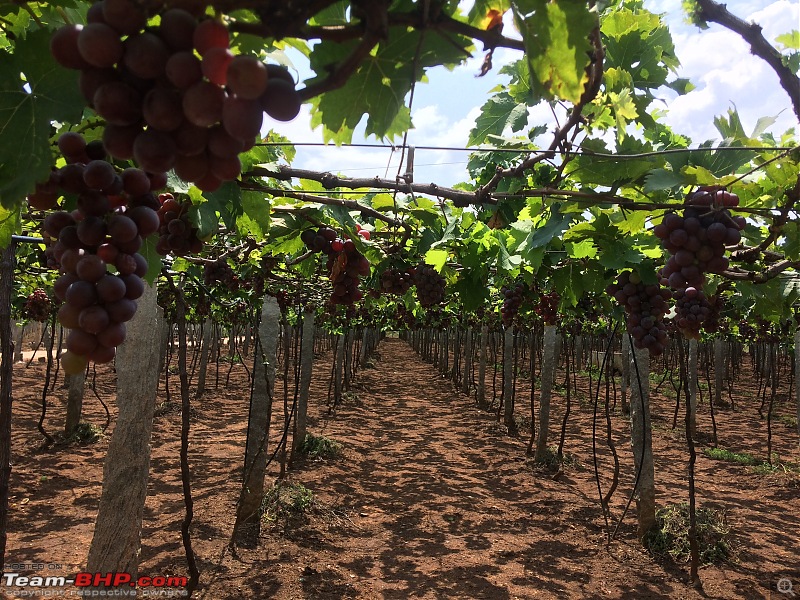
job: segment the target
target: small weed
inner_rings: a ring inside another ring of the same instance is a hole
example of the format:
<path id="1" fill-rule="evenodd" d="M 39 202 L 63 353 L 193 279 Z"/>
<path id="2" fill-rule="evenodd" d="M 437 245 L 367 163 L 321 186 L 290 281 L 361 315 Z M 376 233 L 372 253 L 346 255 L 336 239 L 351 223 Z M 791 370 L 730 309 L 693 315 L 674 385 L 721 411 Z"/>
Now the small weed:
<path id="1" fill-rule="evenodd" d="M 182 408 L 180 403 L 171 401 L 165 401 L 156 405 L 154 411 L 154 417 L 161 417 L 168 414 L 175 412 L 180 413 Z"/>
<path id="2" fill-rule="evenodd" d="M 342 404 L 346 404 L 359 407 L 364 405 L 359 397 L 358 394 L 352 391 L 345 391 L 342 395 Z"/>
<path id="3" fill-rule="evenodd" d="M 300 483 L 285 481 L 278 481 L 266 493 L 261 505 L 261 514 L 263 519 L 273 524 L 282 523 L 285 528 L 292 522 L 304 517 L 307 512 L 316 505 L 313 492 Z"/>
<path id="4" fill-rule="evenodd" d="M 80 422 L 68 438 L 66 441 L 90 444 L 101 440 L 104 436 L 104 432 L 102 428 L 93 424 L 85 422 Z"/>
<path id="5" fill-rule="evenodd" d="M 234 356 L 228 355 L 220 356 L 219 361 L 224 363 L 237 364 L 241 363 L 242 361 L 241 357 L 237 354 L 233 355 Z"/>
<path id="6" fill-rule="evenodd" d="M 557 471 L 569 468 L 579 468 L 580 464 L 575 455 L 569 453 L 565 453 L 559 458 L 557 453 L 557 449 L 553 447 L 549 447 L 542 459 L 531 461 L 534 466 L 541 467 L 549 471 Z"/>
<path id="7" fill-rule="evenodd" d="M 690 555 L 689 528 L 689 515 L 688 502 L 678 504 L 670 504 L 658 510 L 656 514 L 656 526 L 644 537 L 644 545 L 653 556 L 663 559 L 670 555 L 677 562 L 688 562 Z M 727 523 L 725 511 L 707 508 L 699 508 L 696 512 L 696 534 L 698 543 L 700 564 L 707 565 L 733 558 L 734 553 L 730 538 L 730 528 Z"/>
<path id="8" fill-rule="evenodd" d="M 774 452 L 771 457 L 771 463 L 754 457 L 747 453 L 737 453 L 727 450 L 719 448 L 704 448 L 703 453 L 711 458 L 733 462 L 746 466 L 751 467 L 751 471 L 757 474 L 764 475 L 772 474 L 780 471 L 789 472 L 796 472 L 800 471 L 800 467 L 796 464 L 792 463 L 782 463 L 778 454 Z"/>
<path id="9" fill-rule="evenodd" d="M 703 453 L 708 457 L 729 462 L 733 462 L 748 466 L 760 465 L 763 461 L 757 459 L 748 453 L 737 453 L 721 448 L 704 448 Z"/>
<path id="10" fill-rule="evenodd" d="M 793 416 L 789 415 L 779 415 L 773 418 L 777 421 L 785 425 L 790 428 L 796 429 L 798 424 L 797 418 Z"/>
<path id="11" fill-rule="evenodd" d="M 313 458 L 326 459 L 334 459 L 341 455 L 342 448 L 341 444 L 324 436 L 316 436 L 312 434 L 307 434 L 300 449 L 302 453 Z"/>

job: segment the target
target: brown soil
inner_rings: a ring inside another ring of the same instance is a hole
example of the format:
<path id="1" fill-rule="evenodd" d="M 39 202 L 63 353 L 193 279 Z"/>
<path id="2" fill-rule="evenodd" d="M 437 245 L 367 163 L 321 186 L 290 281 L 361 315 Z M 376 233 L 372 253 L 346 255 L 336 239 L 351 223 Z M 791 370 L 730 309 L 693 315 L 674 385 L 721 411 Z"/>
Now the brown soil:
<path id="1" fill-rule="evenodd" d="M 220 365 L 220 386 L 214 390 L 214 369 L 209 370 L 209 391 L 194 403 L 190 453 L 195 516 L 192 528 L 193 544 L 202 573 L 197 597 L 209 599 L 258 598 L 296 599 L 517 598 L 781 598 L 775 587 L 780 577 L 788 577 L 800 593 L 800 544 L 796 519 L 800 511 L 800 480 L 793 470 L 763 474 L 745 466 L 706 457 L 698 444 L 697 505 L 725 510 L 736 557 L 701 569 L 702 591 L 689 584 L 688 565 L 648 555 L 636 540 L 635 502 L 610 544 L 594 477 L 592 454 L 592 406 L 588 398 L 574 397 L 564 450 L 575 460 L 558 471 L 534 465 L 525 455 L 526 435 L 511 438 L 492 413 L 481 411 L 399 340 L 385 340 L 375 367 L 360 372 L 352 391 L 332 415 L 325 408 L 331 359 L 325 355 L 315 364 L 310 431 L 342 443 L 341 458 L 306 461 L 289 469 L 288 480 L 311 489 L 314 500 L 308 509 L 264 525 L 258 546 L 227 551 L 240 484 L 248 399 L 246 373 L 235 364 L 226 388 L 227 364 Z M 109 437 L 93 444 L 62 444 L 44 451 L 37 430 L 44 365 L 18 365 L 14 375 L 15 413 L 7 563 L 52 563 L 50 574 L 74 573 L 84 568 L 102 482 L 102 463 Z M 142 534 L 140 575 L 185 575 L 187 570 L 179 533 L 183 512 L 179 468 L 180 411 L 163 404 L 154 424 L 151 476 Z M 658 505 L 686 500 L 687 451 L 683 437 L 671 428 L 673 402 L 659 395 L 652 400 Z M 758 415 L 753 386 L 736 385 L 737 411 L 717 409 L 720 448 L 766 456 L 766 424 Z M 614 415 L 612 436 L 621 460 L 620 486 L 611 502 L 611 530 L 622 513 L 633 484 L 633 471 L 627 420 Z M 800 463 L 797 433 L 783 422 L 774 422 L 773 449 L 787 465 Z M 611 483 L 611 462 L 601 418 L 597 443 L 602 485 L 606 491 Z M 63 418 L 63 390 L 58 383 L 44 426 L 56 432 Z M 113 375 L 105 369 L 98 374 L 97 391 L 113 413 Z M 102 426 L 106 414 L 89 390 L 85 402 L 85 419 Z M 556 395 L 551 434 L 556 445 L 564 401 Z M 698 423 L 701 439 L 709 439 L 708 405 L 703 405 Z M 522 422 L 529 391 L 519 383 L 517 415 Z M 777 413 L 791 414 L 791 405 L 781 404 Z M 162 377 L 160 403 L 165 401 Z"/>

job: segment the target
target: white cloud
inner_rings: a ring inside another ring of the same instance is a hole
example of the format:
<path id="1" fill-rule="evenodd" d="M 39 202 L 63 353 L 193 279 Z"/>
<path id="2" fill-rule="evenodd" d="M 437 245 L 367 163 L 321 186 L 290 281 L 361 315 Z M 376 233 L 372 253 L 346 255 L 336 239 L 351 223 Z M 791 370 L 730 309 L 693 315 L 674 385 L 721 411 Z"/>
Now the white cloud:
<path id="1" fill-rule="evenodd" d="M 788 96 L 780 87 L 776 74 L 760 59 L 752 55 L 749 47 L 740 36 L 716 24 L 704 31 L 683 22 L 679 0 L 646 1 L 646 6 L 655 12 L 666 12 L 680 62 L 679 76 L 689 78 L 697 89 L 681 97 L 666 93 L 669 111 L 665 121 L 679 132 L 688 135 L 695 143 L 721 137 L 713 125 L 713 118 L 727 113 L 728 109 L 735 107 L 739 113 L 746 131 L 750 132 L 760 117 L 780 115 L 777 122 L 768 130 L 778 135 L 796 123 Z M 730 3 L 728 7 L 736 15 L 761 25 L 766 38 L 771 41 L 778 35 L 798 26 L 800 19 L 800 5 L 784 0 L 770 2 L 758 1 Z"/>

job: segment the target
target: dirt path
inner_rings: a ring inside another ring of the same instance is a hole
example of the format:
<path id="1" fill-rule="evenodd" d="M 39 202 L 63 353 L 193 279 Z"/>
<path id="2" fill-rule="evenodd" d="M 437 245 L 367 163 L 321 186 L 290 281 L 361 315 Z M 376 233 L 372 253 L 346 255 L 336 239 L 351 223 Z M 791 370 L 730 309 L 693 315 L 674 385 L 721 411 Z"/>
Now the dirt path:
<path id="1" fill-rule="evenodd" d="M 744 466 L 707 458 L 698 447 L 698 505 L 724 508 L 734 533 L 738 559 L 701 570 L 705 596 L 688 585 L 687 566 L 653 560 L 635 539 L 635 513 L 630 511 L 613 543 L 606 545 L 606 527 L 597 499 L 591 456 L 591 402 L 575 393 L 565 447 L 579 462 L 556 477 L 525 459 L 525 439 L 509 437 L 492 414 L 475 409 L 473 398 L 458 393 L 402 341 L 385 340 L 374 368 L 360 371 L 352 392 L 332 415 L 326 409 L 331 356 L 316 361 L 312 386 L 309 431 L 342 443 L 342 457 L 329 460 L 308 460 L 289 469 L 288 481 L 313 491 L 314 504 L 304 513 L 265 525 L 258 546 L 227 551 L 239 491 L 247 415 L 248 379 L 241 365 L 234 365 L 228 387 L 224 364 L 221 384 L 193 403 L 190 457 L 195 516 L 192 527 L 193 545 L 202 574 L 198 596 L 206 600 L 253 599 L 299 600 L 448 598 L 469 599 L 614 599 L 785 598 L 774 590 L 778 577 L 789 576 L 800 589 L 800 541 L 796 524 L 800 508 L 800 478 L 758 474 Z M 15 367 L 15 414 L 8 561 L 61 564 L 53 574 L 73 574 L 83 568 L 94 524 L 108 436 L 93 444 L 69 445 L 41 451 L 36 432 L 44 365 Z M 151 476 L 143 524 L 140 575 L 186 575 L 186 564 L 179 536 L 183 510 L 178 457 L 180 410 L 161 411 L 153 423 Z M 673 402 L 661 396 L 652 399 L 658 505 L 686 500 L 686 447 L 678 431 L 670 429 Z M 738 411 L 717 410 L 721 446 L 763 456 L 764 429 L 746 381 L 739 386 Z M 621 461 L 620 486 L 612 502 L 613 515 L 620 516 L 633 484 L 628 420 L 615 414 L 612 433 Z M 785 427 L 776 434 L 774 447 L 784 459 L 799 462 L 797 434 Z M 98 394 L 107 400 L 115 419 L 113 373 L 103 371 L 98 379 Z M 46 428 L 56 431 L 63 417 L 62 390 L 51 399 Z M 282 385 L 279 381 L 270 448 L 274 448 L 282 421 Z M 554 398 L 551 444 L 556 442 L 564 401 Z M 84 417 L 101 424 L 106 414 L 90 396 Z M 528 391 L 520 378 L 517 417 L 525 415 Z M 608 451 L 599 448 L 604 487 L 610 482 Z M 708 432 L 707 412 L 700 412 L 699 431 Z M 278 466 L 271 465 L 270 482 L 278 475 Z M 165 401 L 163 385 L 157 403 Z"/>
<path id="2" fill-rule="evenodd" d="M 554 481 L 547 472 L 534 472 L 525 457 L 525 441 L 508 437 L 491 416 L 474 408 L 471 399 L 458 394 L 402 342 L 390 339 L 380 345 L 381 358 L 376 369 L 364 371 L 358 379 L 357 400 L 342 405 L 333 418 L 320 419 L 313 431 L 344 443 L 344 458 L 299 469 L 292 476 L 314 491 L 322 507 L 322 516 L 276 540 L 264 539 L 267 554 L 280 559 L 263 566 L 273 580 L 269 590 L 275 598 L 488 598 L 700 598 L 677 567 L 666 571 L 640 550 L 632 535 L 635 517 L 630 515 L 618 541 L 606 548 L 603 518 L 589 484 L 589 473 L 580 474 L 581 483 L 566 475 Z M 214 581 L 205 597 L 224 598 L 225 582 Z M 262 551 L 239 555 L 243 563 L 260 562 Z M 248 595 L 246 577 L 234 576 L 241 592 Z M 236 561 L 225 560 L 229 574 L 237 573 Z"/>

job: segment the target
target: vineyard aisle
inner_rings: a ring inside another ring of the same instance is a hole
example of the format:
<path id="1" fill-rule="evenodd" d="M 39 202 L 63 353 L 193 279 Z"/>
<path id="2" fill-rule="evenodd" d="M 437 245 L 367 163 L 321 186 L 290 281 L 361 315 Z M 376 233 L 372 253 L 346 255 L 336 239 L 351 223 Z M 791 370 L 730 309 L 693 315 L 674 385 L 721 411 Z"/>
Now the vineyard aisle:
<path id="1" fill-rule="evenodd" d="M 675 566 L 666 570 L 641 551 L 634 540 L 635 516 L 630 514 L 621 540 L 606 550 L 602 515 L 589 485 L 577 485 L 570 472 L 555 481 L 544 471 L 533 473 L 525 455 L 525 440 L 508 437 L 492 415 L 475 409 L 472 399 L 460 394 L 431 367 L 420 360 L 405 342 L 389 339 L 381 343 L 375 368 L 361 371 L 353 395 L 331 416 L 313 420 L 308 430 L 343 444 L 343 457 L 333 461 L 311 462 L 293 472 L 291 480 L 313 490 L 318 506 L 307 519 L 292 523 L 283 537 L 267 534 L 258 550 L 239 549 L 238 558 L 226 557 L 219 576 L 205 590 L 204 598 L 255 597 L 332 599 L 337 598 L 392 599 L 421 598 L 698 598 L 702 597 L 680 580 L 684 576 Z M 590 479 L 590 458 L 586 455 L 579 479 Z"/>

